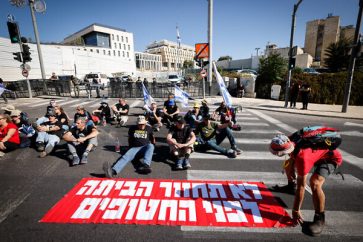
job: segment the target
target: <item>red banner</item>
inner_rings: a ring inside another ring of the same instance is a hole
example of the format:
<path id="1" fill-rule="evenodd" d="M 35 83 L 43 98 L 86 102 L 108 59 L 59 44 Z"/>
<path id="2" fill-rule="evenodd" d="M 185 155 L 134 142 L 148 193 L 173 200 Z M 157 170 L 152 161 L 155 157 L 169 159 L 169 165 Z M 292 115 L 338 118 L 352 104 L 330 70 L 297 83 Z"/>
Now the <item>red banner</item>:
<path id="1" fill-rule="evenodd" d="M 40 222 L 61 223 L 104 223 L 137 224 L 179 225 L 198 226 L 284 227 L 288 225 L 290 218 L 286 211 L 277 203 L 272 194 L 263 183 L 235 181 L 210 181 L 188 180 L 161 180 L 149 179 L 145 180 L 131 179 L 112 179 L 84 178 L 40 220 Z"/>

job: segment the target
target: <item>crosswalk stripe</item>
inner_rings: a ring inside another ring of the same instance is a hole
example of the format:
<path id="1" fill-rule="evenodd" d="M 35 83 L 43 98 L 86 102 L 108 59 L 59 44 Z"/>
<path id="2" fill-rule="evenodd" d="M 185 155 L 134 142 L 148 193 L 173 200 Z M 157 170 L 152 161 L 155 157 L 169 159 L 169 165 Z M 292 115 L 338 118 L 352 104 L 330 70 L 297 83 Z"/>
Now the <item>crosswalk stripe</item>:
<path id="1" fill-rule="evenodd" d="M 86 101 L 69 106 L 74 108 L 78 106 L 84 106 L 90 103 L 92 103 L 96 100 L 88 100 L 90 101 Z M 98 101 L 97 99 L 96 101 Z"/>
<path id="2" fill-rule="evenodd" d="M 237 156 L 234 160 L 277 160 L 282 161 L 283 158 L 273 155 L 269 152 L 259 151 L 245 151 L 247 152 L 242 152 L 242 154 Z M 208 153 L 202 153 L 196 152 L 192 153 L 190 157 L 194 159 L 203 159 L 201 160 L 210 159 L 222 159 L 222 160 L 226 158 L 226 156 L 219 153 L 211 150 L 212 151 L 208 151 Z"/>
<path id="3" fill-rule="evenodd" d="M 50 101 L 47 100 L 43 101 L 43 102 L 32 105 L 29 106 L 31 107 L 35 107 L 44 106 L 48 106 L 49 102 Z M 55 102 L 59 102 L 63 100 L 58 100 Z"/>
<path id="4" fill-rule="evenodd" d="M 235 138 L 235 142 L 238 144 L 270 144 L 271 140 L 272 139 L 258 139 L 242 138 Z M 229 143 L 229 141 L 230 140 L 226 139 L 221 143 Z"/>
<path id="5" fill-rule="evenodd" d="M 257 129 L 259 130 L 253 129 L 243 129 L 239 131 L 234 130 L 233 133 L 251 134 L 276 134 L 281 133 L 280 131 L 276 130 L 269 130 Z M 243 127 L 243 124 L 242 125 Z"/>
<path id="6" fill-rule="evenodd" d="M 78 99 L 74 99 L 76 100 L 68 100 L 70 101 L 67 100 L 58 104 L 62 105 L 60 106 L 62 106 L 72 103 L 81 101 Z"/>
<path id="7" fill-rule="evenodd" d="M 363 212 L 349 211 L 326 211 L 326 219 L 327 223 L 321 235 L 334 235 L 354 237 L 359 237 L 363 236 L 363 231 L 361 228 Z M 223 227 L 201 226 L 181 226 L 181 230 L 184 232 L 195 232 L 200 231 L 207 232 L 238 232 L 261 233 L 290 234 L 301 234 L 301 228 L 300 226 L 284 228 L 260 228 L 238 227 Z M 312 221 L 315 211 L 313 210 L 302 210 L 302 214 L 308 221 Z M 205 233 L 201 234 L 199 233 L 194 236 L 202 237 L 211 235 L 209 233 Z"/>
<path id="8" fill-rule="evenodd" d="M 241 122 L 242 120 L 242 122 L 246 120 L 251 120 L 249 121 L 254 120 L 261 120 L 259 118 L 255 117 L 242 117 L 241 119 L 241 116 L 236 116 L 239 118 L 237 120 Z"/>
<path id="9" fill-rule="evenodd" d="M 245 126 L 267 126 L 265 127 L 270 126 L 268 123 L 263 123 L 249 122 L 244 122 L 240 125 Z"/>

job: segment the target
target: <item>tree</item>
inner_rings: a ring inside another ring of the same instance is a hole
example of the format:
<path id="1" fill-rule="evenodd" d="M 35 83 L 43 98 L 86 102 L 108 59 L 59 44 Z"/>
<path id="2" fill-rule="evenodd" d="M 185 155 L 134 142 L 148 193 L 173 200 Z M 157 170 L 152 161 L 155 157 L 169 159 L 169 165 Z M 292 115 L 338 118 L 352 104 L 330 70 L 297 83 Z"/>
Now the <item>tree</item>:
<path id="1" fill-rule="evenodd" d="M 334 43 L 332 43 L 326 48 L 327 58 L 324 59 L 325 63 L 325 66 L 333 72 L 339 72 L 345 70 L 347 70 L 349 62 L 350 56 L 350 47 L 352 43 L 352 41 L 345 38 L 341 38 L 338 42 Z"/>
<path id="2" fill-rule="evenodd" d="M 219 57 L 218 61 L 221 61 L 226 60 L 231 61 L 232 59 L 233 58 L 227 55 L 225 56 L 223 56 Z"/>
<path id="3" fill-rule="evenodd" d="M 183 69 L 193 68 L 194 66 L 194 61 L 192 60 L 185 60 L 183 64 Z"/>
<path id="4" fill-rule="evenodd" d="M 269 56 L 260 58 L 259 74 L 256 80 L 256 89 L 257 97 L 264 98 L 270 98 L 271 88 L 272 84 L 277 84 L 282 85 L 283 78 L 286 74 L 287 70 L 287 60 L 280 56 L 280 54 L 274 53 Z"/>

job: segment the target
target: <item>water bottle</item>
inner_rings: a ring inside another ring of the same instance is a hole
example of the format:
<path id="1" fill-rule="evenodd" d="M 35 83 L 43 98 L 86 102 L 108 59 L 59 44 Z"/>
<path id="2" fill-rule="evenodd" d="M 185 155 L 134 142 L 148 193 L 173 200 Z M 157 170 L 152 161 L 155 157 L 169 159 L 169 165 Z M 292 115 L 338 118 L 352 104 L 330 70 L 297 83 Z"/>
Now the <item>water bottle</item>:
<path id="1" fill-rule="evenodd" d="M 105 116 L 103 116 L 102 121 L 102 125 L 105 126 L 106 126 L 106 120 Z"/>
<path id="2" fill-rule="evenodd" d="M 119 153 L 120 151 L 120 145 L 118 137 L 117 136 L 115 143 L 115 152 Z"/>

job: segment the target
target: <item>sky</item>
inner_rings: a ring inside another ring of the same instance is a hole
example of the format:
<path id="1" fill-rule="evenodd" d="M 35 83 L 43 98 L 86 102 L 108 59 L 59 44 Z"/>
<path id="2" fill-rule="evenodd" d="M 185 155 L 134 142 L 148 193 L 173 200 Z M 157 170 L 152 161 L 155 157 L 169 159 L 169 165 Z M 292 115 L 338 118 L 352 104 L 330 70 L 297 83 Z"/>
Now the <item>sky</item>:
<path id="1" fill-rule="evenodd" d="M 165 39 L 177 42 L 176 27 L 178 25 L 182 44 L 193 46 L 197 43 L 208 43 L 208 0 L 102 0 L 98 1 L 84 0 L 46 0 L 46 13 L 36 13 L 39 34 L 41 42 L 60 42 L 66 37 L 93 23 L 98 23 L 123 29 L 134 34 L 135 51 L 144 51 L 147 45 L 155 41 Z M 293 5 L 299 0 L 213 0 L 213 59 L 228 55 L 235 59 L 249 58 L 252 54 L 256 56 L 256 48 L 264 49 L 267 43 L 275 44 L 279 47 L 289 47 Z M 304 46 L 306 22 L 316 19 L 325 19 L 330 13 L 340 17 L 341 26 L 356 25 L 359 6 L 359 0 L 302 0 L 296 15 L 296 26 L 293 45 Z M 0 37 L 9 37 L 6 23 L 8 14 L 12 14 L 20 26 L 21 35 L 35 40 L 29 5 L 19 8 L 11 5 L 8 0 L 0 0 Z"/>

